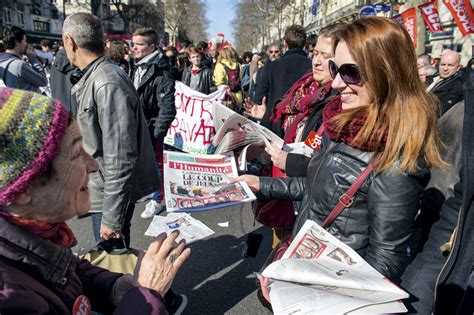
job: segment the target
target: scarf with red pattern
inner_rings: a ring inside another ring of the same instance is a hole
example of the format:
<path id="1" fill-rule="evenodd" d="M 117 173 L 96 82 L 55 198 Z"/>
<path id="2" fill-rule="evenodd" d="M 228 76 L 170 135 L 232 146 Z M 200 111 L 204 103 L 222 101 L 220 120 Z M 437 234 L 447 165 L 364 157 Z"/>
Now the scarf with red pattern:
<path id="1" fill-rule="evenodd" d="M 308 73 L 302 77 L 288 90 L 280 101 L 275 105 L 271 119 L 275 122 L 282 121 L 282 128 L 285 132 L 285 143 L 293 143 L 298 129 L 303 122 L 309 115 L 315 106 L 322 100 L 326 98 L 331 91 L 331 82 L 327 83 L 325 86 L 321 87 L 318 82 L 314 80 L 312 73 Z"/>
<path id="2" fill-rule="evenodd" d="M 325 107 L 323 113 L 323 122 L 325 125 L 325 132 L 330 139 L 338 142 L 342 142 L 350 146 L 365 152 L 380 152 L 384 150 L 387 139 L 387 133 L 385 133 L 380 144 L 379 145 L 369 142 L 365 144 L 361 144 L 354 141 L 355 138 L 365 123 L 367 118 L 367 114 L 362 114 L 352 119 L 350 124 L 345 125 L 339 133 L 336 124 L 332 119 L 343 112 L 342 105 L 339 98 L 335 98 L 334 100 L 329 102 Z"/>
<path id="3" fill-rule="evenodd" d="M 3 217 L 11 223 L 26 231 L 43 239 L 48 240 L 60 246 L 68 248 L 74 246 L 77 242 L 74 235 L 72 231 L 65 222 L 55 223 L 54 224 L 43 221 L 24 219 L 14 216 L 7 212 L 0 211 L 0 216 Z"/>

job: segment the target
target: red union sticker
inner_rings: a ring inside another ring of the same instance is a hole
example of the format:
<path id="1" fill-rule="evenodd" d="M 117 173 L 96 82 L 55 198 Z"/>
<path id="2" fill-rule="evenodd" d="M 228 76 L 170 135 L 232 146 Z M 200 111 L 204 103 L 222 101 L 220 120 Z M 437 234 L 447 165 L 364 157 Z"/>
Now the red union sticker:
<path id="1" fill-rule="evenodd" d="M 305 143 L 306 145 L 314 150 L 316 150 L 320 148 L 322 143 L 322 136 L 318 135 L 315 131 L 311 131 L 311 133 L 310 133 L 305 141 Z"/>
<path id="2" fill-rule="evenodd" d="M 82 295 L 80 295 L 74 302 L 72 314 L 75 315 L 90 315 L 91 313 L 91 305 L 89 300 L 86 296 Z"/>

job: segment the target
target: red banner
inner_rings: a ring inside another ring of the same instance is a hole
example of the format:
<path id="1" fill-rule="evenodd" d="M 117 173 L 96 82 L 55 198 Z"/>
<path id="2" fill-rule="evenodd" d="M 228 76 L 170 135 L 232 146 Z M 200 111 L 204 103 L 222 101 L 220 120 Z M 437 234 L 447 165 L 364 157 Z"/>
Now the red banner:
<path id="1" fill-rule="evenodd" d="M 444 0 L 444 4 L 448 7 L 455 21 L 463 36 L 470 34 L 474 34 L 474 16 L 472 8 L 469 0 L 465 1 L 466 0 Z"/>
<path id="2" fill-rule="evenodd" d="M 407 30 L 412 40 L 414 47 L 417 48 L 416 19 L 416 9 L 417 8 L 413 7 L 409 9 L 398 15 L 393 17 L 394 21 L 395 20 L 404 26 Z"/>
<path id="3" fill-rule="evenodd" d="M 418 6 L 420 10 L 421 14 L 426 25 L 432 34 L 441 33 L 439 32 L 444 32 L 437 9 L 435 7 L 434 2 L 428 2 Z"/>

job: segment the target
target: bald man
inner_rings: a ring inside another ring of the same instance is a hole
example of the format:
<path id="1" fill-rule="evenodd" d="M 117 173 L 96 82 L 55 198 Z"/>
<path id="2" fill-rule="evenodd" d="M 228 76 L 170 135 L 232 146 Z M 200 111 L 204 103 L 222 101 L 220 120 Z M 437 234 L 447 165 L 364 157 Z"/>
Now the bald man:
<path id="1" fill-rule="evenodd" d="M 441 109 L 439 115 L 441 116 L 449 110 L 454 105 L 463 99 L 463 84 L 460 72 L 461 67 L 460 64 L 460 54 L 452 50 L 446 50 L 442 52 L 439 70 L 439 75 L 428 88 L 428 90 L 434 93 L 440 101 Z"/>

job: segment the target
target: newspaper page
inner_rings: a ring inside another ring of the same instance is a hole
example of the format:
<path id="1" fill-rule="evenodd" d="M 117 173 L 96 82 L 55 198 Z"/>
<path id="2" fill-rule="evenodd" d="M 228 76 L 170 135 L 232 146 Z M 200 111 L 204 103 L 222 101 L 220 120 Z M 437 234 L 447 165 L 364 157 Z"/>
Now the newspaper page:
<path id="1" fill-rule="evenodd" d="M 285 142 L 271 131 L 264 127 L 235 112 L 218 103 L 213 103 L 214 123 L 216 133 L 212 141 L 213 146 L 216 147 L 215 153 L 220 153 L 227 152 L 252 143 L 257 143 L 265 145 L 274 144 L 281 148 Z"/>
<path id="2" fill-rule="evenodd" d="M 255 200 L 255 196 L 245 182 L 237 182 L 231 183 L 230 177 L 238 177 L 236 163 L 232 152 L 221 155 L 199 155 L 168 151 L 164 151 L 164 186 L 165 198 L 168 212 L 181 211 L 189 212 L 209 210 Z"/>
<path id="3" fill-rule="evenodd" d="M 283 256 L 281 260 L 274 262 L 264 270 L 263 276 L 276 280 L 271 286 L 270 296 L 275 314 L 286 314 L 296 312 L 304 312 L 345 313 L 366 306 L 396 301 L 408 297 L 408 294 L 379 273 L 359 256 L 356 252 L 333 236 L 313 221 L 307 220 Z"/>
<path id="4" fill-rule="evenodd" d="M 176 241 L 178 242 L 184 239 L 188 245 L 189 244 L 214 234 L 214 231 L 212 230 L 200 221 L 193 218 L 188 213 L 170 213 L 165 217 L 156 215 L 153 219 L 145 233 L 145 235 L 157 237 L 160 233 L 166 233 L 168 234 L 179 229 L 180 233 Z"/>

